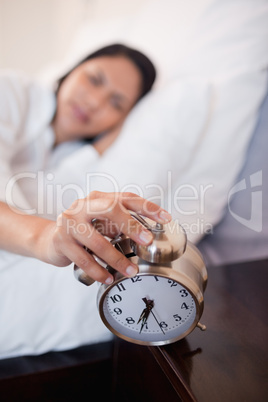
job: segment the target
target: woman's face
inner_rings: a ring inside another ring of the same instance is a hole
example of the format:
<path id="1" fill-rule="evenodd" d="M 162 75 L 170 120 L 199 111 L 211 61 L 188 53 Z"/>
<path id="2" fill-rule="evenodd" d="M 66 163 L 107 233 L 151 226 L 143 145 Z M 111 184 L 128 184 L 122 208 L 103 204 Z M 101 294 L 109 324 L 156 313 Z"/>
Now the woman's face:
<path id="1" fill-rule="evenodd" d="M 123 56 L 103 56 L 86 61 L 72 71 L 66 78 L 61 85 L 57 95 L 57 108 L 55 116 L 52 123 L 55 133 L 57 144 L 66 141 L 82 138 L 88 138 L 93 137 L 100 133 L 113 128 L 120 123 L 126 116 L 138 99 L 140 94 L 142 78 L 138 68 L 127 58 Z"/>

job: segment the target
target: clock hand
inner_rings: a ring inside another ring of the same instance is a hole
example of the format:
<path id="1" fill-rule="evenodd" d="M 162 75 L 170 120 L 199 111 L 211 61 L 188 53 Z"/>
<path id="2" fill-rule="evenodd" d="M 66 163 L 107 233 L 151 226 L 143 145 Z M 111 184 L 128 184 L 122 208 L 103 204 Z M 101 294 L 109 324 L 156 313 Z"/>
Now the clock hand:
<path id="1" fill-rule="evenodd" d="M 150 311 L 153 306 L 153 301 L 151 300 L 147 300 L 146 298 L 142 298 L 142 299 L 145 303 L 146 304 L 146 308 L 142 311 L 141 315 L 137 323 L 139 323 L 143 318 L 145 314 L 148 316 L 147 317 L 147 319 Z M 148 312 L 148 313 L 147 315 L 146 313 Z"/>
<path id="2" fill-rule="evenodd" d="M 148 299 L 144 297 L 143 299 L 142 297 L 142 299 L 146 305 L 146 307 L 148 307 L 152 308 L 154 305 L 154 304 L 153 300 L 146 300 Z"/>
<path id="3" fill-rule="evenodd" d="M 138 323 L 142 320 L 143 320 L 146 313 L 148 309 L 149 308 L 145 308 L 142 312 L 137 323 Z"/>
<path id="4" fill-rule="evenodd" d="M 150 310 L 147 309 L 144 314 L 143 319 L 142 317 L 142 322 L 141 326 L 140 333 L 142 332 L 143 328 L 146 324 L 150 311 Z"/>
<path id="5" fill-rule="evenodd" d="M 151 312 L 158 325 L 165 336 L 165 333 L 159 322 L 156 317 L 153 311 L 152 310 L 153 306 L 154 308 L 154 304 L 153 300 L 147 300 L 147 298 L 142 298 L 142 299 L 145 303 L 148 309 L 149 307 L 150 311 L 148 312 Z"/>
<path id="6" fill-rule="evenodd" d="M 153 311 L 151 309 L 151 312 L 158 325 L 165 336 L 165 333 L 163 329 L 157 319 Z"/>
<path id="7" fill-rule="evenodd" d="M 139 323 L 142 319 L 142 323 L 140 331 L 141 334 L 142 330 L 146 323 L 151 310 L 153 306 L 153 301 L 151 300 L 147 300 L 147 298 L 142 298 L 142 299 L 145 303 L 146 304 L 146 308 L 142 311 L 141 315 L 137 323 Z"/>

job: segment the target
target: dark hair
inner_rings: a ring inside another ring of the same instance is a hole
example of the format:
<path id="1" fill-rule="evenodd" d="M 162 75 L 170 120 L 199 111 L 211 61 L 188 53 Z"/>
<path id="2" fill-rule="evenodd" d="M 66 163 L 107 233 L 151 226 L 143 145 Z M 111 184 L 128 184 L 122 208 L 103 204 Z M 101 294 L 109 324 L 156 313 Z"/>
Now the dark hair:
<path id="1" fill-rule="evenodd" d="M 58 92 L 60 87 L 62 83 L 69 74 L 77 67 L 83 63 L 91 59 L 103 56 L 108 56 L 112 57 L 117 56 L 123 56 L 127 58 L 133 62 L 139 70 L 142 76 L 142 84 L 141 93 L 139 99 L 141 98 L 151 89 L 156 77 L 156 72 L 155 68 L 153 64 L 149 59 L 149 58 L 139 51 L 122 44 L 113 44 L 104 47 L 92 53 L 85 58 L 81 61 L 71 70 L 58 80 L 57 85 L 56 93 Z"/>

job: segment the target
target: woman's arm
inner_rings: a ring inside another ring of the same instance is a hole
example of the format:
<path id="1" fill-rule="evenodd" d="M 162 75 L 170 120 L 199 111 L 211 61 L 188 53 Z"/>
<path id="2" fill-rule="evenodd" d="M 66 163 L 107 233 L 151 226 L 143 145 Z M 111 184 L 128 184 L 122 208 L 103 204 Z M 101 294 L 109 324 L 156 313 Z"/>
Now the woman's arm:
<path id="1" fill-rule="evenodd" d="M 34 216 L 24 214 L 12 207 L 1 201 L 0 202 L 0 221 L 1 225 L 0 236 L 0 248 L 10 252 L 26 256 L 34 257 L 41 252 L 37 248 L 37 242 L 38 234 L 42 232 L 46 228 L 54 222 Z"/>
<path id="2" fill-rule="evenodd" d="M 121 232 L 127 235 L 139 244 L 150 244 L 152 237 L 151 233 L 146 229 L 130 215 L 129 210 L 133 210 L 161 223 L 167 223 L 171 218 L 169 214 L 157 205 L 131 193 L 110 193 L 92 192 L 84 199 L 78 200 L 67 210 L 62 213 L 55 222 L 34 216 L 24 215 L 0 201 L 1 230 L 0 235 L 0 248 L 22 255 L 36 258 L 48 263 L 59 266 L 66 266 L 73 262 L 80 267 L 91 277 L 95 280 L 102 282 L 110 283 L 113 279 L 106 269 L 100 266 L 95 260 L 84 248 L 84 245 L 109 265 L 128 277 L 137 274 L 138 267 L 131 263 L 124 255 L 114 248 L 111 244 L 103 235 L 114 237 Z M 99 220 L 98 231 L 94 226 L 91 221 L 96 218 Z"/>

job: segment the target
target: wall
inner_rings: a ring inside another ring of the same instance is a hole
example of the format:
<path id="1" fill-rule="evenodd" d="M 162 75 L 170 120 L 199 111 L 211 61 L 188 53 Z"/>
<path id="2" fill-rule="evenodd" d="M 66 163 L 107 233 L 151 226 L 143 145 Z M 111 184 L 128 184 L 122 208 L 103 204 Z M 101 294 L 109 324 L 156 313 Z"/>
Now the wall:
<path id="1" fill-rule="evenodd" d="M 80 25 L 85 22 L 89 23 L 104 19 L 108 19 L 114 16 L 123 16 L 134 11 L 143 0 L 48 0 L 0 0 L 0 68 L 17 68 L 31 74 L 35 74 L 51 62 L 60 60 L 67 52 L 70 41 Z"/>

